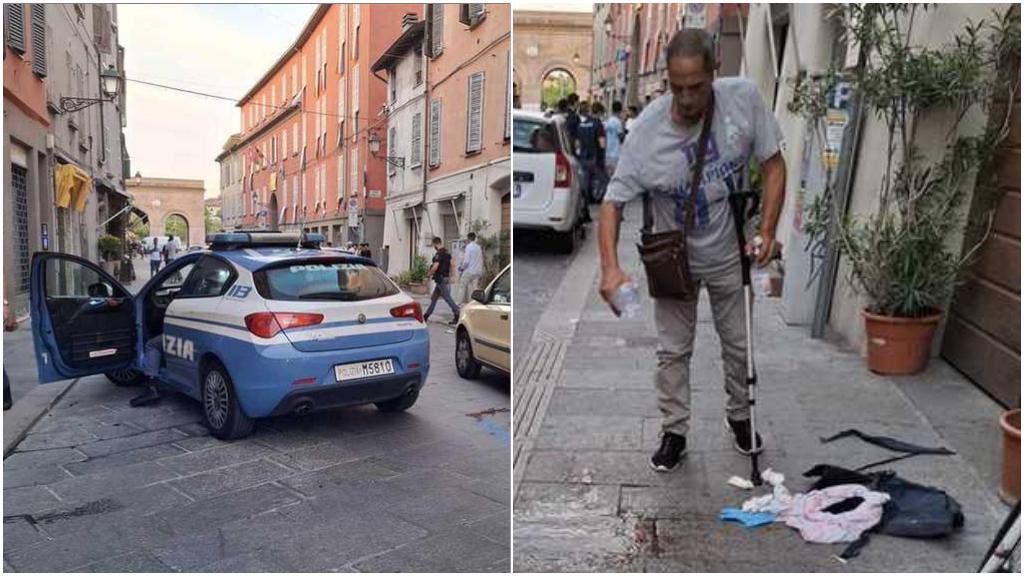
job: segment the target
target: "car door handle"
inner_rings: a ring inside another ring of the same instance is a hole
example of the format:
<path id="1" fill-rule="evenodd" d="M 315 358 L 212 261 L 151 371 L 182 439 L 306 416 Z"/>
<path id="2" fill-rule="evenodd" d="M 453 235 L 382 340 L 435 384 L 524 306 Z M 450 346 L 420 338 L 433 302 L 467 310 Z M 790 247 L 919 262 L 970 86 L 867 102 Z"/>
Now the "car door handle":
<path id="1" fill-rule="evenodd" d="M 509 319 L 509 315 L 507 314 L 503 314 L 499 317 L 503 320 L 507 320 Z"/>

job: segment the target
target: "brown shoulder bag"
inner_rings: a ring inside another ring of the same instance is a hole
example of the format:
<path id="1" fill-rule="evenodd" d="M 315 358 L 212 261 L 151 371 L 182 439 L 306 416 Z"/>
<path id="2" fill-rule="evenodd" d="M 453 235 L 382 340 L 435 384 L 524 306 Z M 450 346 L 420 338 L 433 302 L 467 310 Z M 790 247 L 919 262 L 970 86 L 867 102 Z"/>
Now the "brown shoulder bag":
<path id="1" fill-rule="evenodd" d="M 653 216 L 651 204 L 650 192 L 643 193 L 643 227 L 641 231 L 641 242 L 637 247 L 646 272 L 649 293 L 652 298 L 666 298 L 691 301 L 698 297 L 698 288 L 692 280 L 688 256 L 687 233 L 694 227 L 696 196 L 702 175 L 714 111 L 714 94 L 712 90 L 707 111 L 704 117 L 698 144 L 696 162 L 692 168 L 685 217 L 685 224 L 683 230 L 671 230 L 660 232 L 653 232 Z"/>

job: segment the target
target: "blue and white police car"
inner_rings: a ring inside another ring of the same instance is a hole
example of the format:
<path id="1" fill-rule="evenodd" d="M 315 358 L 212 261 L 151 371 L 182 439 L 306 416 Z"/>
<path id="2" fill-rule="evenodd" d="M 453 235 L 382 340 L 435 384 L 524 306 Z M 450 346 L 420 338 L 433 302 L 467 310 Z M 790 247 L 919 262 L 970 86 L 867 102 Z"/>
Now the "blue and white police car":
<path id="1" fill-rule="evenodd" d="M 135 296 L 97 265 L 72 255 L 40 252 L 32 260 L 31 301 L 33 335 L 40 383 L 104 373 L 115 384 L 128 385 L 144 382 L 145 350 L 163 350 L 156 380 L 199 401 L 211 435 L 227 440 L 250 434 L 256 418 L 371 403 L 386 412 L 405 411 L 415 403 L 429 371 L 429 338 L 420 306 L 388 278 L 371 260 L 346 252 L 320 249 L 320 234 L 234 232 L 211 235 L 209 250 L 182 254 L 160 271 Z"/>

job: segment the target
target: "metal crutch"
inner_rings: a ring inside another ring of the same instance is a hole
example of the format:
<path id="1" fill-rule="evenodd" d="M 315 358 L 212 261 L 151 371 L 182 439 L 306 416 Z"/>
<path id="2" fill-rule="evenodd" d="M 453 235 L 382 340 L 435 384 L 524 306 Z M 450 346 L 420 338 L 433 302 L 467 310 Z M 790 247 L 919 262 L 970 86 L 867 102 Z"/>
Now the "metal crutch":
<path id="1" fill-rule="evenodd" d="M 763 482 L 759 471 L 757 443 L 757 430 L 755 412 L 755 394 L 757 377 L 754 362 L 752 322 L 752 303 L 753 299 L 750 270 L 751 264 L 750 257 L 746 250 L 744 209 L 748 198 L 752 198 L 755 203 L 751 207 L 751 211 L 755 207 L 757 198 L 756 193 L 748 191 L 731 194 L 728 196 L 734 220 L 741 258 L 742 270 L 742 279 L 744 290 L 744 306 L 746 341 L 746 381 L 748 392 L 748 402 L 750 417 L 751 474 L 750 479 L 753 485 L 760 486 Z"/>

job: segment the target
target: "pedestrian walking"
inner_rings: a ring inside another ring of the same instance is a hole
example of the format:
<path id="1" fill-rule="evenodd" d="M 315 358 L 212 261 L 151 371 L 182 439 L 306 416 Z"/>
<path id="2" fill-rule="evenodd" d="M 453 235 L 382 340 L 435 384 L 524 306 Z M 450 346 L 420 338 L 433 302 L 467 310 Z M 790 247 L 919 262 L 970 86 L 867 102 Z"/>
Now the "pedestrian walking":
<path id="1" fill-rule="evenodd" d="M 162 262 L 162 253 L 159 247 L 159 243 L 157 237 L 152 237 L 152 245 L 148 247 L 151 279 L 159 270 Z"/>
<path id="2" fill-rule="evenodd" d="M 614 173 L 620 153 L 621 145 L 625 138 L 624 126 L 621 118 L 622 112 L 622 102 L 614 101 L 611 108 L 611 113 L 604 122 L 605 134 L 605 171 L 609 180 Z"/>
<path id="3" fill-rule="evenodd" d="M 457 323 L 460 312 L 459 306 L 453 300 L 450 294 L 450 279 L 452 264 L 451 254 L 444 246 L 441 238 L 435 236 L 432 241 L 435 252 L 431 267 L 428 273 L 432 278 L 435 284 L 431 297 L 430 305 L 424 315 L 424 321 L 428 319 L 433 312 L 438 299 L 442 297 L 452 310 L 453 317 L 449 324 L 453 325 Z"/>
<path id="4" fill-rule="evenodd" d="M 473 232 L 469 232 L 467 235 L 468 242 L 463 252 L 462 261 L 458 268 L 460 273 L 459 284 L 459 305 L 466 305 L 472 294 L 477 288 L 479 280 L 483 272 L 484 265 L 482 249 L 477 242 L 477 235 Z"/>
<path id="5" fill-rule="evenodd" d="M 762 247 L 755 253 L 757 265 L 766 265 L 775 248 L 775 233 L 784 198 L 785 166 L 780 152 L 781 130 L 754 83 L 744 77 L 714 79 L 715 59 L 711 38 L 701 30 L 687 29 L 677 33 L 666 48 L 667 74 L 671 92 L 651 102 L 635 121 L 624 144 L 600 212 L 601 296 L 610 303 L 630 277 L 620 269 L 616 249 L 623 204 L 643 195 L 645 207 L 645 241 L 656 232 L 659 238 L 670 237 L 683 256 L 672 269 L 648 268 L 648 285 L 654 297 L 654 315 L 659 341 L 655 382 L 662 421 L 661 443 L 649 462 L 656 471 L 674 470 L 685 456 L 690 415 L 690 367 L 697 317 L 697 290 L 707 288 L 715 327 L 721 342 L 727 400 L 726 418 L 736 449 L 745 454 L 763 449 L 760 437 L 752 441 L 746 377 L 746 336 L 740 252 L 728 195 L 742 190 L 751 156 L 760 164 L 763 189 L 763 207 L 759 232 L 749 245 Z M 657 246 L 644 242 L 649 251 Z"/>
<path id="6" fill-rule="evenodd" d="M 579 118 L 576 133 L 576 155 L 584 170 L 584 187 L 587 198 L 590 202 L 596 202 L 600 200 L 601 188 L 601 180 L 599 176 L 601 149 L 604 131 L 602 123 L 592 115 L 589 103 L 583 101 L 579 106 Z"/>

